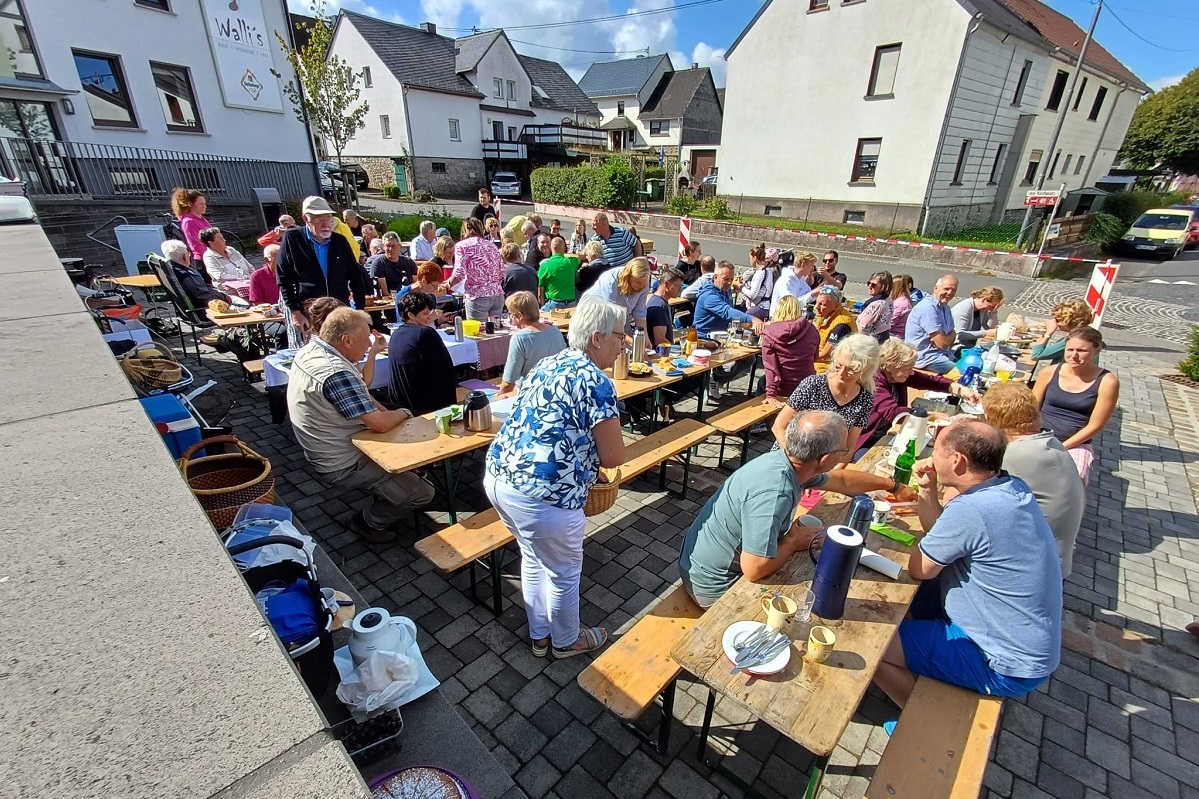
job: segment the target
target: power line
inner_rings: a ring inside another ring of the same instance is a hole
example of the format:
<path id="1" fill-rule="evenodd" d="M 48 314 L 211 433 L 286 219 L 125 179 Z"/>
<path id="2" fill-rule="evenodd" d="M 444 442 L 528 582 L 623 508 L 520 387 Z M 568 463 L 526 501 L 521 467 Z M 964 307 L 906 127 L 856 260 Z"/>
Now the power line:
<path id="1" fill-rule="evenodd" d="M 546 23 L 537 25 L 503 26 L 504 31 L 523 30 L 537 30 L 624 19 L 634 17 L 671 12 L 688 8 L 707 5 L 727 1 L 725 0 L 693 0 L 693 1 L 663 8 L 632 11 L 622 14 L 568 21 Z M 445 30 L 462 32 L 467 31 L 477 31 L 471 28 L 445 28 Z"/>
<path id="2" fill-rule="evenodd" d="M 637 50 L 629 51 L 595 50 L 574 49 L 536 42 L 531 42 L 514 39 L 509 39 L 509 42 L 516 43 L 564 52 L 589 54 L 610 55 L 620 55 L 644 53 L 648 55 L 648 48 L 642 48 Z"/>
<path id="3" fill-rule="evenodd" d="M 1167 47 L 1148 40 L 1134 30 L 1109 8 L 1107 10 L 1108 14 L 1114 19 L 1131 34 L 1138 39 L 1146 44 L 1158 49 L 1168 52 L 1183 53 L 1188 53 L 1199 52 L 1199 48 L 1180 49 Z"/>
<path id="4" fill-rule="evenodd" d="M 1139 8 L 1119 5 L 1115 6 L 1109 4 L 1105 7 L 1109 9 L 1116 8 L 1133 13 L 1159 17 L 1164 18 L 1182 20 L 1192 22 L 1199 22 L 1199 17 L 1165 13 L 1156 11 L 1152 11 Z"/>

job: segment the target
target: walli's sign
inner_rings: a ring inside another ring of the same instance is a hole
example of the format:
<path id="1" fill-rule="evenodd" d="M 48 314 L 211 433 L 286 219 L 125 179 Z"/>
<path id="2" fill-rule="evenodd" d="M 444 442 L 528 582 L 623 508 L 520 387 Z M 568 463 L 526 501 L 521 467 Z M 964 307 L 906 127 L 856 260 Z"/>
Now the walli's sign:
<path id="1" fill-rule="evenodd" d="M 278 81 L 271 72 L 273 67 L 272 48 L 277 45 L 273 33 L 265 23 L 262 8 L 262 0 L 201 0 L 210 43 L 225 103 L 229 107 L 278 112 L 283 112 L 283 103 Z"/>

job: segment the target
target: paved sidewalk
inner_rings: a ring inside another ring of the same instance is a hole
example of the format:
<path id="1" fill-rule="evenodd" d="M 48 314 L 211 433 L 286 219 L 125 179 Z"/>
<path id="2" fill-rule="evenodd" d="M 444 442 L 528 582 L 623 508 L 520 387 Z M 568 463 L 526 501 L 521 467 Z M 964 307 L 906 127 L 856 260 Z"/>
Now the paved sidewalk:
<path id="1" fill-rule="evenodd" d="M 1199 797 L 1199 682 L 1195 679 L 1199 646 L 1180 627 L 1199 615 L 1199 525 L 1194 490 L 1199 483 L 1199 390 L 1161 383 L 1156 375 L 1173 369 L 1119 348 L 1104 354 L 1104 364 L 1122 377 L 1121 409 L 1101 439 L 1073 576 L 1068 581 L 1063 664 L 1046 685 L 1023 700 L 1006 702 L 999 739 L 986 776 L 987 795 L 1003 797 L 1166 797 Z M 239 401 L 230 418 L 237 434 L 273 461 L 281 501 L 289 504 L 366 597 L 415 619 L 429 666 L 443 681 L 442 690 L 529 797 L 652 799 L 740 797 L 741 791 L 697 762 L 695 747 L 705 691 L 684 679 L 676 703 L 676 731 L 666 758 L 643 746 L 576 686 L 575 678 L 587 659 L 541 660 L 530 655 L 516 577 L 505 580 L 505 612 L 498 619 L 466 598 L 466 575 L 443 577 L 415 555 L 411 534 L 388 546 L 365 546 L 341 522 L 366 500 L 361 493 L 329 490 L 310 477 L 289 426 L 271 425 L 261 385 L 244 384 L 229 356 L 205 356 L 197 377 L 218 376 Z M 588 522 L 582 590 L 582 619 L 617 632 L 626 628 L 677 578 L 676 559 L 683 531 L 726 473 L 715 471 L 715 445 L 706 445 L 694 470 L 688 501 L 671 500 L 641 479 L 622 491 L 614 509 Z M 811 756 L 724 698 L 716 706 L 713 740 L 729 766 L 766 797 L 798 795 Z M 887 740 L 879 725 L 897 713 L 881 693 L 871 690 L 834 754 L 821 796 L 851 799 L 862 796 Z M 487 508 L 479 482 L 482 453 L 465 465 L 460 507 Z M 436 508 L 422 535 L 445 521 L 444 508 Z M 769 442 L 757 439 L 755 455 Z"/>

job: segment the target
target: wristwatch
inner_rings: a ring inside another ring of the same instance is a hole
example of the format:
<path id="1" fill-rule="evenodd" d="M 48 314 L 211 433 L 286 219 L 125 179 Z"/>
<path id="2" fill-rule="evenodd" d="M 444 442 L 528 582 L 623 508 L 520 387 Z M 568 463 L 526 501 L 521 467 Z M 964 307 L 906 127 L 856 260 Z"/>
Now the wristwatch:
<path id="1" fill-rule="evenodd" d="M 897 496 L 900 488 L 900 484 L 899 481 L 893 479 L 893 484 L 890 493 Z"/>

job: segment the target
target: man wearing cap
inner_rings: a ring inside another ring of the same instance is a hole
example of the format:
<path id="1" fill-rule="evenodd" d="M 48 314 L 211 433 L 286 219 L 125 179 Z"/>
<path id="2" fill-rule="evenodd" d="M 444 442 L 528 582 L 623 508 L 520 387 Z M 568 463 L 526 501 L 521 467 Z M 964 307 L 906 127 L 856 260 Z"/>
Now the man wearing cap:
<path id="1" fill-rule="evenodd" d="M 365 274 L 344 236 L 333 235 L 338 220 L 335 213 L 324 198 L 317 196 L 306 197 L 302 205 L 304 225 L 287 230 L 283 235 L 277 262 L 277 273 L 281 297 L 290 311 L 290 321 L 297 332 L 306 333 L 310 325 L 303 307 L 308 300 L 328 296 L 349 304 L 352 298 L 356 308 L 365 308 Z"/>

